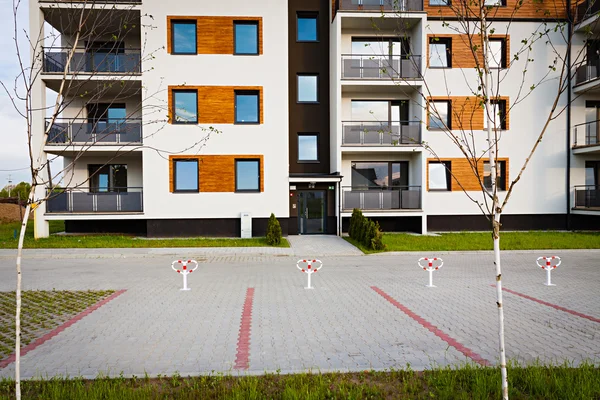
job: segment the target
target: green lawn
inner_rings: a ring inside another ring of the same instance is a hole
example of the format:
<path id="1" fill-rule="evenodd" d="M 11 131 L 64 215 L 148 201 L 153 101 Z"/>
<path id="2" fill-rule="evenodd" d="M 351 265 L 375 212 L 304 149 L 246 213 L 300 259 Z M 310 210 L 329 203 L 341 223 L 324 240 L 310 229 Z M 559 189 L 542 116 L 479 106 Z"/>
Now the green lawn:
<path id="1" fill-rule="evenodd" d="M 112 235 L 68 236 L 53 236 L 43 239 L 33 240 L 33 224 L 30 220 L 26 233 L 25 248 L 150 248 L 173 247 L 269 247 L 265 238 L 239 239 L 207 238 L 156 239 L 152 240 L 128 236 Z M 8 249 L 17 247 L 18 240 L 14 238 L 14 233 L 19 234 L 20 223 L 5 223 L 0 225 L 0 248 Z M 50 233 L 64 232 L 64 221 L 50 221 Z M 283 239 L 279 247 L 289 247 L 287 240 Z"/>
<path id="2" fill-rule="evenodd" d="M 75 379 L 71 380 L 61 379 L 22 382 L 22 397 L 28 399 L 66 400 L 85 399 L 121 400 L 138 399 L 246 399 L 250 400 L 275 399 L 456 399 L 501 399 L 500 374 L 498 369 L 467 366 L 457 370 L 439 369 L 424 372 L 402 371 L 381 372 L 365 371 L 360 373 L 304 374 L 287 375 L 271 374 L 260 376 L 208 376 L 193 378 L 183 378 L 177 375 L 155 379 L 144 377 L 132 379 L 118 378 L 114 379 L 100 378 L 93 380 Z M 509 395 L 512 400 L 529 399 L 559 400 L 568 399 L 600 399 L 600 370 L 591 365 L 584 365 L 577 368 L 535 366 L 524 368 L 509 368 Z M 4 379 L 0 384 L 0 399 L 14 398 L 14 381 Z"/>
<path id="3" fill-rule="evenodd" d="M 418 235 L 385 233 L 382 240 L 387 246 L 386 251 L 458 251 L 481 250 L 493 250 L 493 245 L 490 233 L 481 232 L 479 233 L 445 233 L 438 236 L 422 236 Z M 500 238 L 501 249 L 508 250 L 568 249 L 600 249 L 600 232 L 565 232 L 543 231 L 532 231 L 530 232 L 502 232 Z M 346 236 L 346 240 L 358 247 L 366 253 L 375 253 L 365 248 Z"/>

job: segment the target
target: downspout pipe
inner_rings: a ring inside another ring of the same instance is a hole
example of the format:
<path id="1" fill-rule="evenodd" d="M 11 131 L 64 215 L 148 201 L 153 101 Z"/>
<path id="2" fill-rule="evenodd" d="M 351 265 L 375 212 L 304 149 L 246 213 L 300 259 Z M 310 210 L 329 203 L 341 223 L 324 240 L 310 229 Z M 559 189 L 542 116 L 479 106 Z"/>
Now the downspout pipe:
<path id="1" fill-rule="evenodd" d="M 571 230 L 571 148 L 571 132 L 572 90 L 572 60 L 571 62 L 573 27 L 573 15 L 571 7 L 571 0 L 567 0 L 566 3 L 567 10 L 568 28 L 567 59 L 568 71 L 567 110 L 567 141 L 566 146 L 567 153 L 566 176 L 566 203 L 567 211 L 566 226 L 567 230 Z"/>

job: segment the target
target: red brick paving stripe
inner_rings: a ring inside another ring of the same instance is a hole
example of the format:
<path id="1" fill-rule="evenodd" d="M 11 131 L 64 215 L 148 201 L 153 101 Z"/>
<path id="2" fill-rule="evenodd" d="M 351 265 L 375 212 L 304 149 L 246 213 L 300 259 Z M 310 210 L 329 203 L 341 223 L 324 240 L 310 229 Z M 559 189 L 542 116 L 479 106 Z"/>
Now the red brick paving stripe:
<path id="1" fill-rule="evenodd" d="M 415 313 L 405 306 L 400 303 L 382 290 L 375 286 L 370 287 L 380 295 L 411 318 L 430 331 L 438 337 L 446 342 L 460 352 L 482 366 L 491 366 L 492 364 L 487 360 L 463 345 L 456 340 L 445 333 L 438 328 Z"/>
<path id="2" fill-rule="evenodd" d="M 245 370 L 249 368 L 250 338 L 251 334 L 252 307 L 253 305 L 254 288 L 248 288 L 247 290 L 241 318 L 240 327 L 237 345 L 237 352 L 234 369 L 243 369 Z"/>
<path id="3" fill-rule="evenodd" d="M 521 297 L 538 303 L 544 305 L 551 307 L 558 310 L 563 311 L 576 316 L 590 320 L 594 322 L 600 323 L 600 319 L 569 309 L 529 296 L 503 287 L 503 291 L 516 295 Z M 493 287 L 496 287 L 496 285 L 489 285 Z"/>
<path id="4" fill-rule="evenodd" d="M 25 356 L 28 353 L 43 344 L 80 320 L 95 311 L 102 306 L 124 293 L 127 290 L 119 290 L 106 298 L 89 307 L 71 319 L 36 340 L 25 346 L 21 347 L 21 357 Z M 15 361 L 15 354 L 13 353 L 6 359 L 0 361 L 0 369 L 3 369 Z"/>

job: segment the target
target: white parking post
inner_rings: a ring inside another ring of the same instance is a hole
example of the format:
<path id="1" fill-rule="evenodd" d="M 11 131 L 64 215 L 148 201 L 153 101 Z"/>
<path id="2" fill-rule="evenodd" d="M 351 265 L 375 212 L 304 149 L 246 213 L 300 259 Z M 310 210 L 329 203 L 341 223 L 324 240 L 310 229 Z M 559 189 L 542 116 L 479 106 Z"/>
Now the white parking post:
<path id="1" fill-rule="evenodd" d="M 178 273 L 183 275 L 183 287 L 180 291 L 187 291 L 192 290 L 187 287 L 187 276 L 197 269 L 198 265 L 197 261 L 193 260 L 181 261 L 183 260 L 177 260 L 172 263 L 172 269 Z M 191 264 L 195 264 L 195 267 L 191 269 L 187 267 Z M 179 269 L 175 267 L 176 263 L 178 265 Z"/>
<path id="2" fill-rule="evenodd" d="M 551 283 L 551 271 L 557 268 L 561 263 L 560 257 L 556 256 L 550 257 L 537 257 L 536 264 L 543 269 L 546 270 L 547 279 L 545 285 L 548 286 L 557 286 Z M 540 260 L 544 260 L 543 264 L 540 264 Z"/>
<path id="3" fill-rule="evenodd" d="M 418 261 L 418 266 L 424 270 L 429 272 L 429 284 L 425 286 L 428 287 L 432 287 L 430 288 L 436 287 L 433 283 L 433 272 L 439 270 L 443 265 L 443 260 L 440 258 L 420 258 Z M 428 265 L 425 266 L 421 264 L 422 261 L 426 261 Z M 433 266 L 434 262 L 440 265 L 434 266 L 436 267 Z"/>
<path id="4" fill-rule="evenodd" d="M 308 277 L 308 286 L 304 289 L 314 289 L 311 285 L 311 276 L 312 274 L 317 272 L 322 268 L 323 264 L 320 260 L 312 259 L 314 260 L 299 260 L 296 265 L 299 270 L 304 273 L 307 273 Z M 300 264 L 306 264 L 307 266 L 306 268 L 302 268 Z M 314 267 L 315 262 L 319 264 L 318 268 L 314 268 Z"/>

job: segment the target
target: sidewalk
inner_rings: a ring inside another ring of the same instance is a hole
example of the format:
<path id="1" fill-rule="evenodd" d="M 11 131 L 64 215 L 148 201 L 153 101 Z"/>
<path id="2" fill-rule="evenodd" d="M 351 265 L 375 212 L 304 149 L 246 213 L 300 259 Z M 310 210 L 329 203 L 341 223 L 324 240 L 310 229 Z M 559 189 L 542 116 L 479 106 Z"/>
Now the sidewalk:
<path id="1" fill-rule="evenodd" d="M 87 258 L 87 259 L 118 258 L 151 258 L 157 256 L 185 256 L 186 254 L 203 255 L 229 255 L 233 256 L 240 255 L 279 255 L 290 256 L 294 254 L 291 248 L 253 247 L 194 247 L 192 248 L 78 248 L 74 249 L 70 248 L 50 249 L 24 249 L 22 258 L 78 259 Z M 0 249 L 0 259 L 15 258 L 17 253 L 16 249 Z"/>

